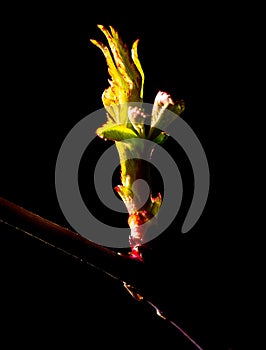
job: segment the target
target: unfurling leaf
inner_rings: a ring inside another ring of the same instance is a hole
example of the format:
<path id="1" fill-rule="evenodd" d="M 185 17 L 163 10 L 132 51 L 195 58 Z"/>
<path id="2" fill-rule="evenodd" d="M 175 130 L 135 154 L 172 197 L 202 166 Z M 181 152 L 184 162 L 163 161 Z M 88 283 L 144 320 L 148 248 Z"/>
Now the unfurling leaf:
<path id="1" fill-rule="evenodd" d="M 163 144 L 168 138 L 169 136 L 166 132 L 162 132 L 156 137 L 154 138 L 156 139 L 151 140 L 154 142 L 159 145 Z"/>
<path id="2" fill-rule="evenodd" d="M 155 139 L 159 135 L 158 130 L 165 130 L 174 120 L 178 118 L 180 114 L 184 111 L 185 106 L 183 100 L 178 101 L 174 102 L 170 95 L 165 92 L 159 91 L 156 96 L 154 102 L 152 112 L 151 121 L 151 125 L 149 134 L 148 138 L 152 140 Z"/>
<path id="3" fill-rule="evenodd" d="M 149 206 L 147 210 L 150 213 L 151 217 L 156 216 L 158 215 L 162 202 L 162 197 L 160 193 L 158 193 L 157 197 L 153 198 L 152 197 L 150 203 L 149 201 Z"/>
<path id="4" fill-rule="evenodd" d="M 110 126 L 98 128 L 96 132 L 98 136 L 104 139 L 106 139 L 116 141 L 123 141 L 128 139 L 137 138 L 138 138 L 138 136 L 133 130 L 126 127 L 122 125 L 112 125 L 114 126 Z"/>
<path id="5" fill-rule="evenodd" d="M 128 188 L 128 187 L 121 185 L 119 185 L 115 187 L 116 192 L 119 194 L 125 205 L 127 209 L 128 213 L 134 212 L 135 207 L 134 204 L 133 197 L 134 199 L 134 194 L 131 189 Z"/>
<path id="6" fill-rule="evenodd" d="M 140 94 L 140 98 L 143 99 L 143 91 L 145 76 L 140 62 L 138 56 L 137 48 L 139 41 L 139 39 L 137 39 L 133 44 L 132 46 L 131 55 L 134 62 L 141 75 L 142 79 L 141 86 Z"/>
<path id="7" fill-rule="evenodd" d="M 123 105 L 129 102 L 141 102 L 143 97 L 143 92 L 144 74 L 139 61 L 137 53 L 137 48 L 138 40 L 134 41 L 131 52 L 132 56 L 131 58 L 130 52 L 127 47 L 123 42 L 118 33 L 112 26 L 109 26 L 110 30 L 109 32 L 103 25 L 98 25 L 99 29 L 103 32 L 108 42 L 110 49 L 105 45 L 99 41 L 91 39 L 92 43 L 101 49 L 106 59 L 109 74 L 112 80 L 108 80 L 110 85 L 103 93 L 102 98 L 103 103 L 108 113 L 110 113 L 117 123 L 122 124 L 126 124 L 127 120 L 127 111 L 117 111 L 115 107 L 113 110 L 108 107 L 113 106 Z"/>

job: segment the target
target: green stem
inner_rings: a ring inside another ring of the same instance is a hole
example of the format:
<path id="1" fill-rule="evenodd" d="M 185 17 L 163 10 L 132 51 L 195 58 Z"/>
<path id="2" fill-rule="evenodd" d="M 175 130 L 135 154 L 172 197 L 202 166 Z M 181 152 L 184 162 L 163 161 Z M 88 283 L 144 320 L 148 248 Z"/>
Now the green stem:
<path id="1" fill-rule="evenodd" d="M 127 208 L 129 216 L 129 221 L 128 221 L 131 232 L 129 239 L 131 247 L 134 248 L 145 243 L 145 235 L 148 226 L 144 224 L 157 214 L 161 203 L 161 198 L 160 193 L 157 198 L 152 198 L 152 187 L 150 163 L 145 160 L 150 153 L 150 149 L 145 148 L 145 142 L 142 142 L 141 138 L 116 142 L 116 146 L 119 154 L 121 169 L 121 179 L 122 185 L 117 186 L 116 189 Z M 138 179 L 144 180 L 149 187 L 149 193 L 143 191 L 143 187 L 136 185 Z"/>

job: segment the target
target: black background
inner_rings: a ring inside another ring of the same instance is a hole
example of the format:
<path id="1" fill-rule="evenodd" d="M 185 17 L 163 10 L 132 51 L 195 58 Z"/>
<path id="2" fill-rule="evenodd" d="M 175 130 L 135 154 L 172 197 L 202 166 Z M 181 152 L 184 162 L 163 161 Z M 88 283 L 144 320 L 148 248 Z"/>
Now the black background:
<path id="1" fill-rule="evenodd" d="M 90 113 L 102 107 L 101 94 L 108 85 L 106 63 L 100 50 L 90 43 L 89 39 L 106 40 L 96 24 L 111 25 L 119 31 L 124 42 L 130 46 L 136 38 L 140 39 L 138 52 L 146 78 L 144 86 L 144 101 L 151 104 L 158 90 L 168 91 L 175 99 L 184 98 L 187 108 L 182 116 L 198 136 L 206 153 L 210 169 L 210 190 L 207 204 L 200 219 L 190 232 L 183 235 L 179 231 L 187 210 L 184 207 L 165 233 L 151 243 L 151 260 L 148 277 L 154 286 L 154 298 L 163 309 L 206 350 L 239 350 L 246 341 L 247 313 L 252 303 L 245 291 L 254 278 L 250 263 L 251 248 L 247 249 L 249 218 L 246 203 L 249 195 L 248 168 L 246 164 L 247 144 L 245 133 L 246 122 L 238 107 L 243 103 L 239 87 L 246 82 L 239 62 L 243 59 L 248 38 L 240 14 L 218 6 L 212 9 L 199 5 L 186 9 L 178 4 L 176 9 L 167 4 L 143 12 L 142 7 L 133 3 L 122 7 L 117 4 L 101 5 L 92 8 L 75 5 L 45 5 L 17 6 L 6 11 L 2 45 L 2 62 L 3 80 L 1 130 L 1 196 L 63 226 L 68 226 L 57 202 L 54 183 L 54 172 L 57 154 L 66 135 L 75 124 Z M 178 331 L 169 327 L 150 310 L 136 301 L 115 281 L 98 271 L 83 265 L 74 259 L 10 229 L 1 226 L 1 304 L 3 321 L 2 334 L 7 336 L 9 345 L 16 340 L 29 346 L 45 343 L 63 347 L 73 341 L 73 348 L 96 348 L 109 344 L 122 348 L 142 348 L 163 342 L 165 349 L 195 349 Z M 188 204 L 193 179 L 189 170 L 185 169 L 184 179 Z M 173 153 L 181 168 L 187 167 L 185 158 L 177 148 Z M 99 149 L 104 141 L 98 139 Z"/>

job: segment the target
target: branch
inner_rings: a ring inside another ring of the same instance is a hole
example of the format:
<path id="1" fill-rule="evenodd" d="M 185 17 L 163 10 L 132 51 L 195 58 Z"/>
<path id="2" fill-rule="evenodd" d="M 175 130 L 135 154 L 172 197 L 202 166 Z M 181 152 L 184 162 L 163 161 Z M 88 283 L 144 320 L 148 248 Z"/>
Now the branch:
<path id="1" fill-rule="evenodd" d="M 169 326 L 173 327 L 179 332 L 191 343 L 199 350 L 203 350 L 185 331 L 163 313 L 157 306 L 152 303 L 147 295 L 142 294 L 142 290 L 147 292 L 147 286 L 144 288 L 143 279 L 146 269 L 144 268 L 145 264 L 127 257 L 119 255 L 112 250 L 96 244 L 77 233 L 67 228 L 61 226 L 38 215 L 12 202 L 0 197 L 0 222 L 10 226 L 32 237 L 52 246 L 89 264 L 123 283 L 126 290 L 130 293 L 132 297 L 138 301 L 144 301 L 155 311 L 158 316 L 167 322 Z"/>
<path id="2" fill-rule="evenodd" d="M 141 267 L 142 263 L 122 255 L 118 255 L 115 251 L 97 244 L 91 241 L 77 233 L 67 228 L 61 226 L 38 215 L 4 198 L 0 197 L 0 222 L 4 223 L 17 229 L 23 233 L 31 236 L 64 252 L 76 257 L 81 260 L 99 269 L 117 279 L 136 286 L 140 284 L 139 276 L 142 276 Z"/>

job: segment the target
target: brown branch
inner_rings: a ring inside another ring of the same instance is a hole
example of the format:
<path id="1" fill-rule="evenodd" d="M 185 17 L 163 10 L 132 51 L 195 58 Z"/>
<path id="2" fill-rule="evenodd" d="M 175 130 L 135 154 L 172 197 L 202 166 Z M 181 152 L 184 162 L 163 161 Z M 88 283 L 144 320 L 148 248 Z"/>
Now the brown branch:
<path id="1" fill-rule="evenodd" d="M 76 257 L 83 261 L 100 269 L 118 279 L 127 283 L 133 284 L 137 287 L 139 285 L 142 268 L 141 263 L 125 256 L 120 256 L 115 251 L 97 244 L 89 240 L 77 233 L 67 228 L 61 226 L 38 215 L 6 199 L 0 197 L 0 221 L 17 228 L 22 232 L 27 233 L 36 238 Z"/>
<path id="2" fill-rule="evenodd" d="M 143 264 L 133 259 L 118 255 L 115 251 L 99 245 L 83 237 L 79 234 L 67 228 L 61 226 L 38 215 L 12 202 L 0 197 L 0 222 L 11 226 L 26 234 L 38 239 L 80 259 L 82 261 L 90 264 L 122 282 L 124 286 L 132 296 L 134 298 L 139 301 L 143 300 L 155 310 L 158 316 L 167 321 L 167 323 L 183 334 L 183 336 L 199 350 L 203 350 L 184 330 L 171 320 L 166 317 L 147 297 L 141 294 L 144 290 L 147 292 L 147 286 L 143 282 L 143 278 L 145 271 Z"/>

